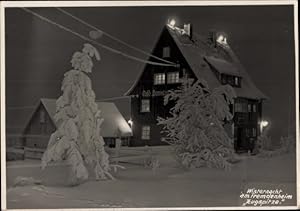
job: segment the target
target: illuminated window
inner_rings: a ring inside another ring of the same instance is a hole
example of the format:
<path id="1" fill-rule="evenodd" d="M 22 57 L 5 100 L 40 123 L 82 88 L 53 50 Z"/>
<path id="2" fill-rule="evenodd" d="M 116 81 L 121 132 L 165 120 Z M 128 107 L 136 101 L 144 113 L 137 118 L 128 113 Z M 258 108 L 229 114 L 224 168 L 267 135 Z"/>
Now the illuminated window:
<path id="1" fill-rule="evenodd" d="M 236 113 L 237 112 L 247 112 L 248 111 L 247 104 L 243 102 L 236 102 L 235 105 L 234 109 Z"/>
<path id="2" fill-rule="evenodd" d="M 150 138 L 150 126 L 143 126 L 142 129 L 142 137 L 141 135 L 142 140 L 149 140 Z"/>
<path id="3" fill-rule="evenodd" d="M 150 99 L 142 99 L 141 102 L 141 112 L 150 112 Z"/>
<path id="4" fill-rule="evenodd" d="M 239 86 L 239 78 L 237 77 L 235 77 L 235 82 L 234 80 L 235 86 Z"/>
<path id="5" fill-rule="evenodd" d="M 179 72 L 171 72 L 167 74 L 167 83 L 170 84 L 175 83 L 179 83 Z"/>
<path id="6" fill-rule="evenodd" d="M 256 106 L 257 105 L 253 104 L 253 112 L 256 112 Z"/>
<path id="7" fill-rule="evenodd" d="M 251 104 L 248 104 L 248 112 L 251 112 L 251 106 L 252 108 Z"/>
<path id="8" fill-rule="evenodd" d="M 154 75 L 154 85 L 166 84 L 165 83 L 165 74 L 163 73 L 157 73 L 155 74 Z"/>
<path id="9" fill-rule="evenodd" d="M 257 133 L 256 128 L 252 128 L 252 136 L 255 137 L 257 136 Z"/>
<path id="10" fill-rule="evenodd" d="M 228 84 L 234 87 L 240 87 L 241 85 L 241 79 L 239 77 L 225 74 L 222 74 L 221 77 L 221 83 L 224 84 Z"/>
<path id="11" fill-rule="evenodd" d="M 169 58 L 170 56 L 170 47 L 168 46 L 166 47 L 164 47 L 163 50 L 163 58 Z"/>

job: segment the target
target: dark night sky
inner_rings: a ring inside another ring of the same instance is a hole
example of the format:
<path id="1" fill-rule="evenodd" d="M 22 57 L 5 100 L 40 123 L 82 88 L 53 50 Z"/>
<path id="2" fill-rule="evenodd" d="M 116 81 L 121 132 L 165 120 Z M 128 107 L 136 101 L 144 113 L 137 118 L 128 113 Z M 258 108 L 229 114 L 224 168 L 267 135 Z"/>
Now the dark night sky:
<path id="1" fill-rule="evenodd" d="M 208 33 L 209 28 L 226 32 L 228 36 L 228 42 L 246 68 L 254 82 L 270 99 L 265 104 L 263 114 L 272 124 L 272 136 L 286 135 L 289 109 L 293 120 L 295 115 L 294 68 L 294 43 L 293 6 L 238 6 L 214 7 L 187 6 L 183 7 L 133 7 L 81 8 L 68 8 L 67 11 L 81 18 L 107 32 L 150 53 L 166 21 L 171 17 L 175 17 L 179 23 L 192 23 L 194 31 L 198 33 Z M 30 106 L 36 104 L 40 97 L 57 98 L 60 94 L 60 85 L 64 72 L 70 70 L 70 59 L 73 52 L 82 48 L 83 40 L 50 24 L 44 22 L 20 9 L 11 8 L 6 10 L 6 102 L 7 108 L 19 106 Z M 98 99 L 123 95 L 128 90 L 143 67 L 143 64 L 132 61 L 103 49 L 98 48 L 102 58 L 100 62 L 95 63 L 94 70 L 91 76 L 96 94 Z M 34 11 L 88 36 L 89 28 L 62 14 L 54 8 L 36 8 Z M 21 127 L 24 117 L 29 116 L 30 109 L 23 110 L 7 110 L 7 127 Z M 117 48 L 140 57 L 145 57 L 113 42 L 104 36 L 98 41 L 112 47 Z"/>

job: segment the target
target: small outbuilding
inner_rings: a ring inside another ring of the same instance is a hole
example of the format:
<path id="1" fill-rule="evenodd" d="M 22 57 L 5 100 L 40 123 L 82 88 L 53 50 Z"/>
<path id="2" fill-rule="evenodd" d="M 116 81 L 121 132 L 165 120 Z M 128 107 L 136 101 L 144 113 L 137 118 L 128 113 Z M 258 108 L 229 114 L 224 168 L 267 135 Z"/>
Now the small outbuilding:
<path id="1" fill-rule="evenodd" d="M 52 133 L 56 130 L 57 126 L 55 122 L 54 117 L 56 110 L 56 99 L 50 99 L 42 98 L 39 102 L 25 125 L 23 133 L 23 143 L 25 150 L 25 157 L 36 158 L 40 158 L 43 152 L 46 148 L 48 144 L 49 139 Z M 111 147 L 115 146 L 115 142 L 117 138 L 121 138 L 122 142 L 122 145 L 129 145 L 129 140 L 132 135 L 132 131 L 126 120 L 113 102 L 97 102 L 99 108 L 104 119 L 101 129 L 101 133 L 107 146 Z"/>

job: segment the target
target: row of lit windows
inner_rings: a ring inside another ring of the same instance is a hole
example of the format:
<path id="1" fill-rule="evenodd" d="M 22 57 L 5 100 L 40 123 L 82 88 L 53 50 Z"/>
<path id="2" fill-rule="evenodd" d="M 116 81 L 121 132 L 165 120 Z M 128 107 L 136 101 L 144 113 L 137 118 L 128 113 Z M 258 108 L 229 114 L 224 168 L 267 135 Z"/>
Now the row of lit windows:
<path id="1" fill-rule="evenodd" d="M 246 128 L 246 137 L 256 137 L 257 135 L 257 129 L 255 128 Z"/>
<path id="2" fill-rule="evenodd" d="M 180 82 L 179 77 L 179 72 L 171 72 L 167 73 L 167 83 L 170 84 L 178 83 Z M 154 85 L 158 85 L 165 84 L 166 82 L 166 77 L 165 73 L 155 73 L 154 76 Z"/>
<path id="3" fill-rule="evenodd" d="M 221 75 L 221 80 L 222 84 L 228 84 L 235 87 L 240 87 L 241 85 L 241 81 L 240 77 L 230 75 L 224 74 Z"/>
<path id="4" fill-rule="evenodd" d="M 235 102 L 235 112 L 250 112 L 248 113 L 253 112 L 257 112 L 257 109 L 256 104 L 250 104 L 246 105 L 248 104 L 246 103 L 237 102 L 236 104 Z"/>

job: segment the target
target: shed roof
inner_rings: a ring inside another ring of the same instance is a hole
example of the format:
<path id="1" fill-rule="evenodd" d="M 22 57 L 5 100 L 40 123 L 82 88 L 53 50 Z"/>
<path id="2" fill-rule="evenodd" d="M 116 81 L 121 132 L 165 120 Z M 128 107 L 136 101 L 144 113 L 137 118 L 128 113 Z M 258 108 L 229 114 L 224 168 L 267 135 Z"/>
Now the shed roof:
<path id="1" fill-rule="evenodd" d="M 237 76 L 241 77 L 241 74 L 237 68 L 237 67 L 223 59 L 212 56 L 204 56 L 204 58 L 207 62 L 209 64 L 217 70 L 218 72 L 230 75 Z"/>
<path id="2" fill-rule="evenodd" d="M 104 121 L 101 128 L 101 135 L 104 137 L 118 137 L 119 133 L 120 133 L 122 137 L 125 137 L 132 136 L 132 131 L 127 122 L 116 106 L 113 102 L 96 102 L 98 106 L 98 109 L 101 110 L 101 114 L 104 119 Z M 42 98 L 40 101 L 41 105 L 42 104 L 49 115 L 55 126 L 56 126 L 55 119 L 54 121 L 54 116 L 56 112 L 56 99 Z M 38 108 L 39 104 L 37 107 Z"/>

